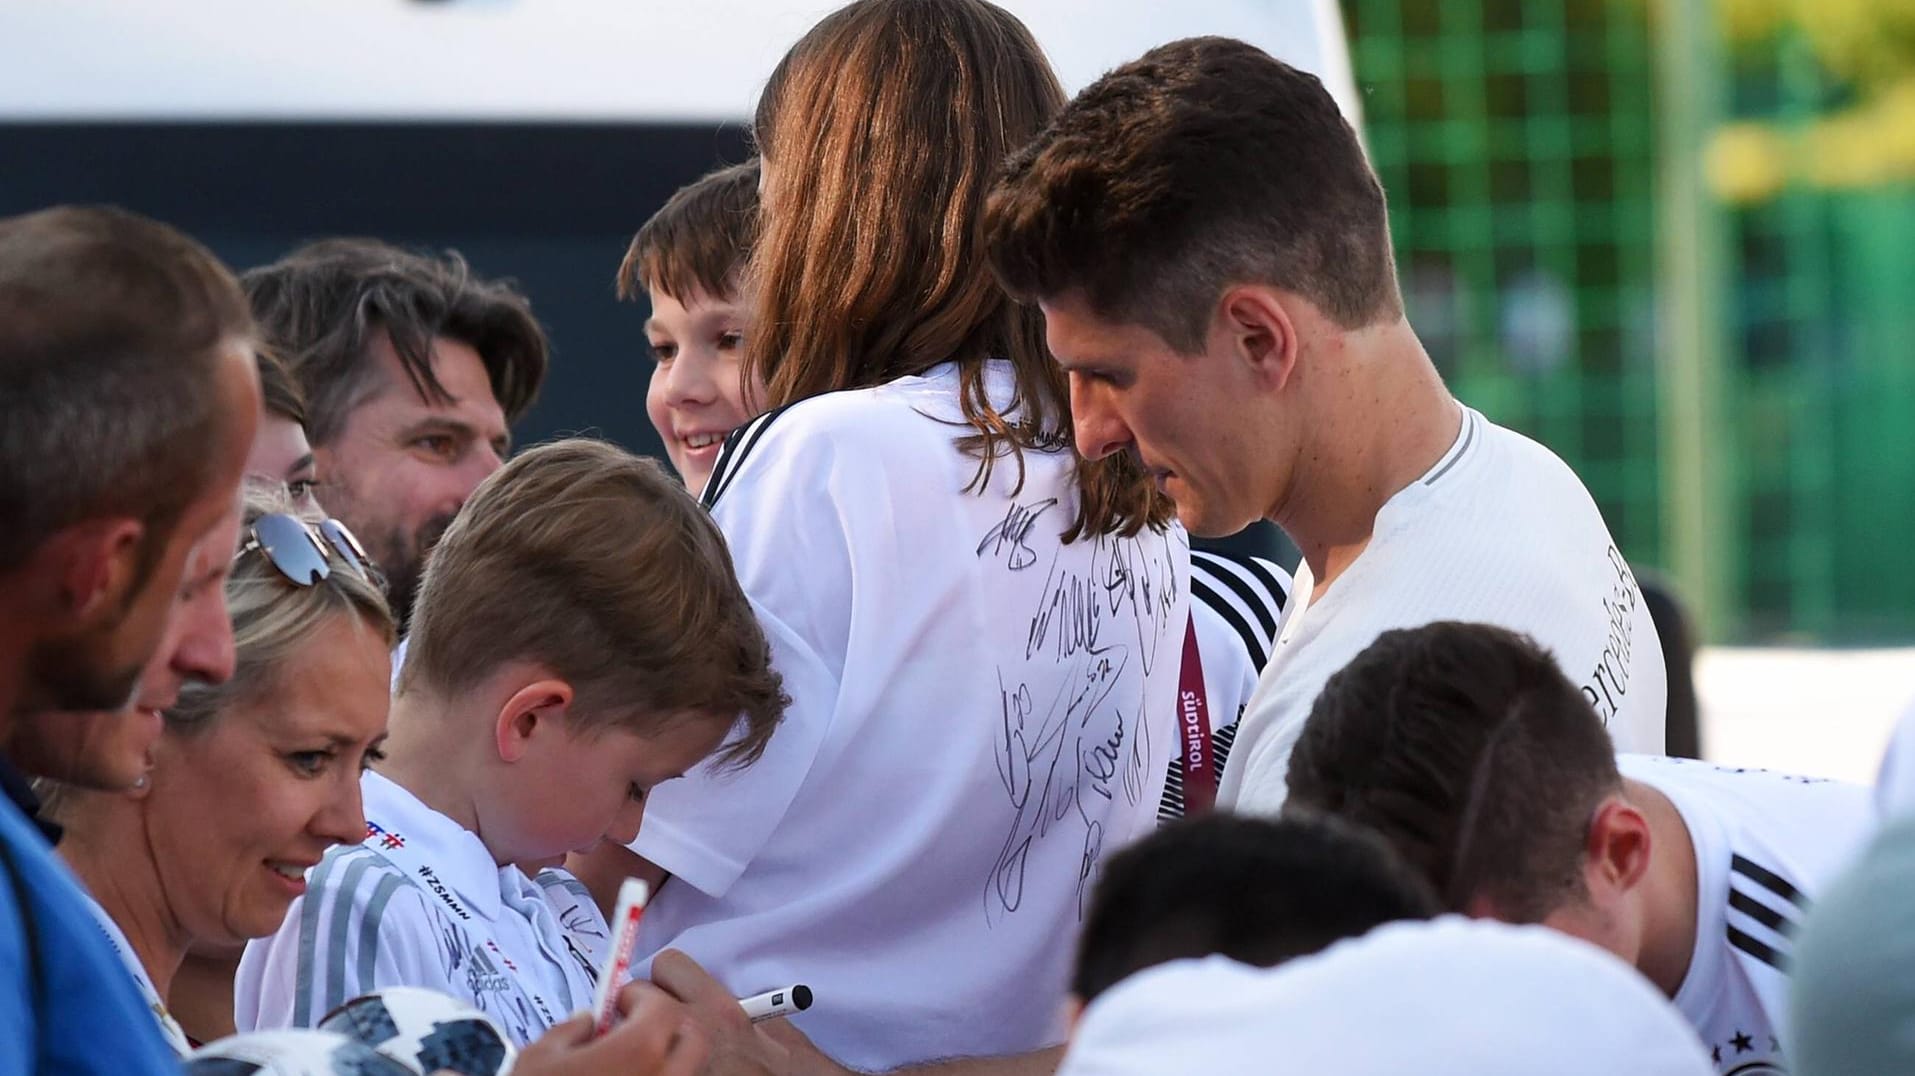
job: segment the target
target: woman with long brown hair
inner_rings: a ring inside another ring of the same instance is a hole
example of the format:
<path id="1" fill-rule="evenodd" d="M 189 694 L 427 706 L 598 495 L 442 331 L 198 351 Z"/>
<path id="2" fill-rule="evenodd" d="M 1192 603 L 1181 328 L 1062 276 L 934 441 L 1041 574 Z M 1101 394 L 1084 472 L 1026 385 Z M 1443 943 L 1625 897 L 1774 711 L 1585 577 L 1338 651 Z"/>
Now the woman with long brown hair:
<path id="1" fill-rule="evenodd" d="M 645 916 L 642 948 L 681 947 L 741 994 L 802 981 L 818 1001 L 795 1022 L 828 1054 L 863 1070 L 946 1056 L 1019 1052 L 1057 1041 L 1068 958 L 1087 885 L 1103 855 L 1151 825 L 1173 741 L 1175 679 L 1186 618 L 1187 544 L 1160 497 L 1125 460 L 1087 464 L 1071 451 L 1068 390 L 1045 348 L 1040 314 L 1011 302 L 991 277 L 981 245 L 981 206 L 1002 159 L 1034 135 L 1064 101 L 1060 86 L 1026 27 L 984 0 L 861 0 L 826 17 L 787 54 L 767 84 L 755 123 L 764 169 L 761 233 L 748 276 L 757 311 L 742 374 L 767 410 L 735 433 L 704 492 L 769 633 L 794 704 L 761 763 L 733 777 L 696 772 L 653 793 L 635 850 L 671 875 Z"/>

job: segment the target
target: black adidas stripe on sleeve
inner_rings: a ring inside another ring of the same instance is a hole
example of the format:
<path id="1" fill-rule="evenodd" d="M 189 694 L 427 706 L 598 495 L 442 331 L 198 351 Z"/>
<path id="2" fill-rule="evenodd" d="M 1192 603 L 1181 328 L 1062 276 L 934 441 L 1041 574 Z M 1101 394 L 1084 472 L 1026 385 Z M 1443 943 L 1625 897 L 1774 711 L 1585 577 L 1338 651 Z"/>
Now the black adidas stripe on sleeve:
<path id="1" fill-rule="evenodd" d="M 1755 959 L 1786 973 L 1791 955 L 1787 949 L 1798 926 L 1799 917 L 1808 911 L 1809 902 L 1799 888 L 1778 873 L 1736 853 L 1731 860 L 1731 885 L 1726 920 L 1726 933 L 1731 946 Z M 1761 900 L 1733 884 L 1738 880 L 1767 896 Z M 1763 940 L 1764 936 L 1774 938 L 1780 945 Z"/>
<path id="2" fill-rule="evenodd" d="M 1238 634 L 1255 669 L 1260 672 L 1268 660 L 1287 595 L 1278 572 L 1272 565 L 1253 557 L 1239 557 L 1193 550 L 1191 562 L 1191 587 L 1193 599 L 1202 602 Z"/>
<path id="3" fill-rule="evenodd" d="M 738 469 L 772 423 L 796 402 L 764 413 L 735 429 L 728 435 L 714 464 L 713 471 L 699 502 L 707 509 L 711 509 L 735 477 Z"/>

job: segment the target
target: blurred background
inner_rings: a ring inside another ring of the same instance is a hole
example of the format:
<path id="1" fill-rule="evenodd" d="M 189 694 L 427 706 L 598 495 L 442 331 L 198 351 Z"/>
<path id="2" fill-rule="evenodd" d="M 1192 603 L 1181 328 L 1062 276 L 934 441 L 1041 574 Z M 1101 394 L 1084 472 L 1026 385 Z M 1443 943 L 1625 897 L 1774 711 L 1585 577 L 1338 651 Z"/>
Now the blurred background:
<path id="1" fill-rule="evenodd" d="M 1410 319 L 1460 398 L 1551 446 L 1582 475 L 1634 566 L 1657 573 L 1686 606 L 1704 646 L 1696 671 L 1708 756 L 1867 780 L 1892 721 L 1915 688 L 1915 582 L 1907 538 L 1915 528 L 1915 4 L 1907 0 L 1347 0 L 1343 7 L 1369 144 L 1388 192 Z"/>
<path id="2" fill-rule="evenodd" d="M 1241 37 L 1322 76 L 1363 132 L 1388 193 L 1410 318 L 1454 390 L 1473 407 L 1548 444 L 1584 477 L 1631 562 L 1678 598 L 1702 647 L 1695 673 L 1708 756 L 1867 779 L 1915 673 L 1915 361 L 1915 0 L 1003 0 L 1031 26 L 1071 90 L 1159 42 L 1206 32 Z M 743 124 L 776 58 L 833 3 L 810 0 L 280 0 L 276 1 L 0 0 L 0 215 L 70 200 L 116 202 L 184 227 L 240 268 L 271 260 L 306 238 L 350 233 L 463 252 L 481 274 L 517 278 L 554 339 L 554 371 L 520 441 L 587 429 L 656 454 L 644 413 L 643 307 L 616 303 L 611 278 L 631 234 L 680 184 L 750 153 Z M 1265 529 L 1239 543 L 1283 555 L 1282 542 Z"/>

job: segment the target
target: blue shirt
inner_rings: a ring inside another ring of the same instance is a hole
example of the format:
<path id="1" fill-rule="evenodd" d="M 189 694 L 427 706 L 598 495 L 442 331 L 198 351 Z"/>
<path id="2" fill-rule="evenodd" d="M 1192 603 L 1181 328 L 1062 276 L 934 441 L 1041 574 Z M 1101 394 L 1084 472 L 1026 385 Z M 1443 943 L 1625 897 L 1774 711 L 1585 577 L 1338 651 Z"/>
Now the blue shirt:
<path id="1" fill-rule="evenodd" d="M 54 856 L 44 837 L 11 800 L 0 796 L 0 1073 L 178 1074 L 180 1065 L 159 1034 L 155 1021 L 88 910 L 85 895 L 72 875 Z"/>

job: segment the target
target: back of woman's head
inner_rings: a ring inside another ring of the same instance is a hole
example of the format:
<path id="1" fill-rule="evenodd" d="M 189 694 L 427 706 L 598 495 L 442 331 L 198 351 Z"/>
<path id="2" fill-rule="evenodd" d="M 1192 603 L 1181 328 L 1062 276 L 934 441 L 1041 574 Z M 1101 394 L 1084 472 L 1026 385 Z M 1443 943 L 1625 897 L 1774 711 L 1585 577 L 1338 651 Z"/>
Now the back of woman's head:
<path id="1" fill-rule="evenodd" d="M 247 550 L 236 557 L 224 588 L 235 641 L 235 674 L 222 684 L 190 683 L 182 688 L 178 702 L 165 713 L 168 733 L 194 733 L 235 703 L 256 701 L 273 693 L 290 664 L 298 660 L 324 625 L 343 615 L 362 630 L 376 634 L 388 648 L 396 641 L 395 621 L 378 582 L 356 572 L 322 539 L 331 574 L 304 587 L 291 581 L 262 549 Z M 250 535 L 258 519 L 271 513 L 295 514 L 283 492 L 248 490 L 242 535 Z"/>
<path id="2" fill-rule="evenodd" d="M 995 281 L 984 254 L 981 229 L 983 203 L 1005 157 L 1036 135 L 1065 102 L 1062 90 L 1031 34 L 1013 15 L 983 0 L 859 0 L 820 21 L 780 62 L 761 97 L 754 128 L 765 163 L 761 229 L 751 268 L 757 327 L 746 348 L 747 383 L 763 383 L 768 408 L 837 390 L 870 387 L 956 361 L 960 370 L 963 411 L 973 430 L 958 445 L 980 460 L 979 483 L 1007 453 L 1022 467 L 1022 451 L 1068 446 L 1070 420 L 1065 380 L 1045 349 L 1042 315 L 1011 300 Z M 1132 461 L 1122 455 L 1080 466 L 1084 529 L 1096 534 L 1164 523 L 1169 510 Z M 1016 373 L 1016 396 L 993 403 L 985 388 L 985 362 L 1008 358 Z"/>

